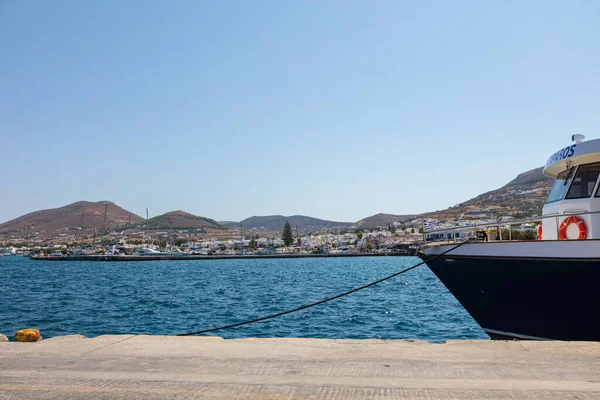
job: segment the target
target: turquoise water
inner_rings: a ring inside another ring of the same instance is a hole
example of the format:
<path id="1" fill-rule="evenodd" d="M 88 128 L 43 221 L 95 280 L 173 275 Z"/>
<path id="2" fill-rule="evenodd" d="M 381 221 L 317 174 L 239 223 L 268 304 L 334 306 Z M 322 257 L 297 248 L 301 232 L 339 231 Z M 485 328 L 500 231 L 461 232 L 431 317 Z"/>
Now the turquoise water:
<path id="1" fill-rule="evenodd" d="M 279 312 L 328 297 L 386 276 L 421 261 L 413 257 L 395 257 L 233 260 L 130 262 L 67 262 L 33 261 L 20 257 L 0 257 L 0 332 L 11 337 L 18 328 L 33 327 L 40 329 L 44 338 L 76 333 L 91 337 L 104 334 L 137 334 L 170 335 L 220 326 Z M 320 306 L 260 323 L 212 333 L 225 338 L 263 337 L 422 339 L 434 342 L 456 339 L 488 339 L 485 334 L 427 267 L 422 266 L 405 274 L 365 290 Z"/>

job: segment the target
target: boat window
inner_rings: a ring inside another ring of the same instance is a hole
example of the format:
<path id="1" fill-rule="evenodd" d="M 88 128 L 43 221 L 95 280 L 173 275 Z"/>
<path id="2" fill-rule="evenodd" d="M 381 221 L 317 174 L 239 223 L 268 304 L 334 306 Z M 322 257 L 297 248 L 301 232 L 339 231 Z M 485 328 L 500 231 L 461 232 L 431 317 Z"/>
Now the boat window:
<path id="1" fill-rule="evenodd" d="M 574 177 L 566 197 L 568 199 L 586 198 L 591 197 L 597 180 L 600 173 L 600 163 L 596 163 L 594 164 L 580 165 Z"/>
<path id="2" fill-rule="evenodd" d="M 559 174 L 554 182 L 547 199 L 545 203 L 551 203 L 557 201 L 559 201 L 563 199 L 568 189 L 575 170 L 575 167 L 564 171 Z"/>

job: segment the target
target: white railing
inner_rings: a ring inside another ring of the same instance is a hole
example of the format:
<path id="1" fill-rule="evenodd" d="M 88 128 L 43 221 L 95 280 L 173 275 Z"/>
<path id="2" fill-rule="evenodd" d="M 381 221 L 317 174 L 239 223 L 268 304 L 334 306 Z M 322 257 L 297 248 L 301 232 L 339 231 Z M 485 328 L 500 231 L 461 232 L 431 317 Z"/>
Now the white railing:
<path id="1" fill-rule="evenodd" d="M 518 220 L 498 221 L 477 224 L 469 225 L 464 225 L 442 228 L 436 228 L 428 230 L 424 230 L 423 235 L 423 241 L 426 241 L 426 235 L 444 233 L 446 238 L 440 240 L 447 240 L 448 233 L 452 233 L 452 237 L 455 242 L 461 239 L 457 237 L 457 232 L 472 231 L 476 232 L 484 228 L 494 227 L 497 228 L 498 237 L 500 241 L 507 239 L 508 240 L 512 240 L 512 225 L 535 224 L 540 222 L 543 217 L 537 217 L 535 218 L 530 218 Z M 502 228 L 508 229 L 508 238 L 502 238 Z"/>
<path id="2" fill-rule="evenodd" d="M 455 242 L 458 239 L 456 233 L 463 231 L 476 231 L 480 228 L 493 227 L 497 229 L 498 235 L 498 240 L 512 240 L 512 228 L 514 225 L 537 224 L 548 219 L 554 219 L 558 239 L 560 236 L 560 219 L 572 216 L 589 215 L 600 214 L 600 211 L 576 211 L 574 212 L 553 213 L 537 217 L 518 220 L 500 221 L 469 225 L 441 228 L 436 228 L 428 230 L 423 230 L 423 241 L 426 241 L 426 234 L 432 234 L 453 232 L 453 238 Z M 502 228 L 508 230 L 509 238 L 502 238 Z M 448 240 L 447 238 L 441 240 Z"/>

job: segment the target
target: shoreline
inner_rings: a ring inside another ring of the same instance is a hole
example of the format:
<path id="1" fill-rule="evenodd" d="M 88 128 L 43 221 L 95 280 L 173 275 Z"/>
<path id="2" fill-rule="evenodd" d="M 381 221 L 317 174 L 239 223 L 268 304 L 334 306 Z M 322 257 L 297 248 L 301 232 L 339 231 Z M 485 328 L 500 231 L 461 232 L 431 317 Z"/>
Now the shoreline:
<path id="1" fill-rule="evenodd" d="M 155 256 L 125 255 L 79 255 L 59 257 L 30 257 L 30 260 L 42 261 L 117 261 L 121 262 L 140 261 L 159 261 L 166 260 L 170 261 L 197 260 L 260 259 L 275 259 L 330 258 L 355 257 L 416 257 L 416 255 L 403 252 L 393 252 L 391 253 L 379 253 L 335 254 L 280 254 L 258 255 L 254 254 L 250 255 L 185 255 L 179 256 L 175 255 Z"/>

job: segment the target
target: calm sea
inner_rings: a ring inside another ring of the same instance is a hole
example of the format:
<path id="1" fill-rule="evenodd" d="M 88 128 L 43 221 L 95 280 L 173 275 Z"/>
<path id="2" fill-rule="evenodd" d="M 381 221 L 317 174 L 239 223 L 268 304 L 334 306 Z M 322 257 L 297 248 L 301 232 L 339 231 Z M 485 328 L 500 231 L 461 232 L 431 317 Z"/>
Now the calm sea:
<path id="1" fill-rule="evenodd" d="M 34 261 L 21 257 L 0 257 L 0 332 L 11 337 L 17 329 L 32 327 L 40 329 L 44 338 L 75 333 L 91 337 L 104 334 L 136 334 L 169 335 L 229 324 L 282 311 L 325 298 L 378 279 L 420 261 L 415 257 L 398 257 L 232 260 L 132 262 L 64 262 Z M 405 274 L 365 290 L 317 307 L 256 324 L 212 333 L 225 338 L 264 337 L 422 339 L 434 342 L 456 339 L 488 339 L 485 334 L 427 267 L 422 266 Z"/>

